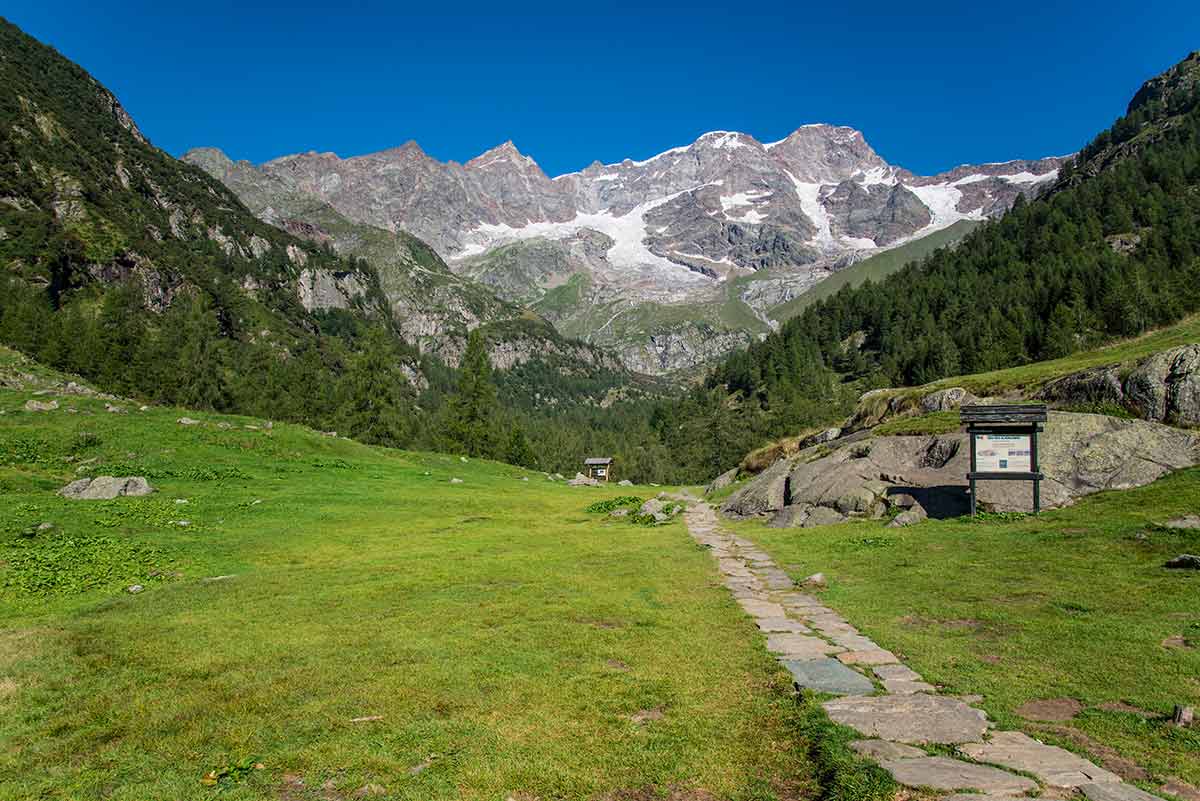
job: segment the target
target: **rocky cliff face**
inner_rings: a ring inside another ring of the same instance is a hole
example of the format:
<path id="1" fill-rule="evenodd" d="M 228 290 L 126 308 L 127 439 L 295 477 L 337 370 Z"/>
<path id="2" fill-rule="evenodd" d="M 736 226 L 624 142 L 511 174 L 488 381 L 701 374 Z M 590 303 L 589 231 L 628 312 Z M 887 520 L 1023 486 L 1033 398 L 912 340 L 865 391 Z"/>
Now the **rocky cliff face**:
<path id="1" fill-rule="evenodd" d="M 666 335 L 690 339 L 677 358 L 654 361 L 632 356 L 629 365 L 662 373 L 691 365 L 690 352 L 718 349 L 700 347 L 701 330 L 681 324 L 630 332 L 627 340 L 613 341 L 599 322 L 589 329 L 597 308 L 615 305 L 614 313 L 649 303 L 681 306 L 677 319 L 688 319 L 688 307 L 723 302 L 732 279 L 769 280 L 780 297 L 858 258 L 931 233 L 963 219 L 982 219 L 1003 213 L 1020 194 L 1033 194 L 1056 179 L 1060 158 L 960 167 L 939 176 L 918 176 L 884 162 L 857 130 L 808 124 L 779 142 L 763 143 L 741 132 L 715 132 L 646 160 L 592 165 L 581 171 L 551 178 L 509 141 L 463 164 L 437 162 L 414 144 L 347 160 L 330 153 L 307 153 L 283 157 L 251 169 L 277 195 L 317 198 L 352 222 L 422 236 L 459 273 L 486 283 L 505 299 L 530 305 L 550 301 L 569 330 L 629 354 L 638 354 Z M 767 330 L 766 309 L 741 302 L 743 322 L 723 326 L 713 341 L 729 348 Z M 559 289 L 575 275 L 585 279 L 592 292 L 570 306 Z M 234 187 L 242 176 L 229 173 L 222 179 Z"/>

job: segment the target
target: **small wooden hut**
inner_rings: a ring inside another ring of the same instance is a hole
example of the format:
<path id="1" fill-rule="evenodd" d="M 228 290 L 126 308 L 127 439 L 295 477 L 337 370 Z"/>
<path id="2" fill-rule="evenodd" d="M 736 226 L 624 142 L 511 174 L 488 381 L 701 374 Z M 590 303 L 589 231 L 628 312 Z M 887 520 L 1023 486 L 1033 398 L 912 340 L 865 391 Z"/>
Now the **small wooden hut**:
<path id="1" fill-rule="evenodd" d="M 585 467 L 584 473 L 590 478 L 600 481 L 608 482 L 611 479 L 612 467 L 614 460 L 610 457 L 591 457 L 585 459 L 584 463 Z"/>

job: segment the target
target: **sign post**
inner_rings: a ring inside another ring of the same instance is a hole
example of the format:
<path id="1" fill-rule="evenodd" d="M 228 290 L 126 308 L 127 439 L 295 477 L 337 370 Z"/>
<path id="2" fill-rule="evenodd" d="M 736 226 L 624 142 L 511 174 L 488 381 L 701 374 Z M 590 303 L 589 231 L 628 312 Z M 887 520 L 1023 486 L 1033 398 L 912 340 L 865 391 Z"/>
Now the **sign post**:
<path id="1" fill-rule="evenodd" d="M 1045 405 L 971 405 L 960 408 L 960 421 L 967 425 L 970 442 L 970 470 L 968 474 L 971 515 L 977 514 L 977 480 L 1019 480 L 1032 482 L 1034 514 L 1040 513 L 1040 483 L 1045 476 L 1039 471 L 1038 450 L 1038 438 L 1048 417 Z"/>

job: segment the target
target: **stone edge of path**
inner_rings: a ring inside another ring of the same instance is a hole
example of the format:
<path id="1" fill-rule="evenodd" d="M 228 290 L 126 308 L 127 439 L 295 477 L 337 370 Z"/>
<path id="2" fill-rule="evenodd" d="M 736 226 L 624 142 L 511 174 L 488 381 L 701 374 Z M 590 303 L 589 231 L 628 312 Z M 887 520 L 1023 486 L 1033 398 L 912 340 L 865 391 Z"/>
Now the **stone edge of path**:
<path id="1" fill-rule="evenodd" d="M 711 552 L 723 582 L 747 615 L 754 619 L 773 657 L 792 674 L 796 687 L 839 696 L 821 705 L 832 721 L 853 728 L 864 738 L 851 744 L 861 757 L 875 761 L 900 784 L 959 793 L 946 799 L 1025 797 L 1027 792 L 1078 793 L 1092 801 L 1142 801 L 1158 799 L 1075 754 L 1012 731 L 994 733 L 985 712 L 959 699 L 941 695 L 891 652 L 870 641 L 847 620 L 798 587 L 757 545 L 722 528 L 711 505 L 693 500 L 684 518 L 691 538 Z M 920 749 L 932 745 L 955 747 L 954 757 Z M 1052 769 L 1059 764 L 1071 766 L 1070 776 Z M 779 630 L 784 621 L 795 621 L 794 630 Z"/>

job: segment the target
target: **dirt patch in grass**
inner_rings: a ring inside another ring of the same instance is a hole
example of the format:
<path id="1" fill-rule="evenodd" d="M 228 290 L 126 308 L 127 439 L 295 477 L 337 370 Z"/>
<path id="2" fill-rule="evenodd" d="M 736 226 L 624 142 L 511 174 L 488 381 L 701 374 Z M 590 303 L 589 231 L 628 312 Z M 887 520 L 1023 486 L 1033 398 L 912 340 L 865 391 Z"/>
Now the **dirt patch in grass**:
<path id="1" fill-rule="evenodd" d="M 0 632 L 0 667 L 10 666 L 18 662 L 33 658 L 40 650 L 42 638 L 46 636 L 48 632 L 32 629 L 22 629 Z"/>
<path id="2" fill-rule="evenodd" d="M 1190 641 L 1182 635 L 1171 635 L 1161 642 L 1162 647 L 1169 649 L 1176 649 L 1191 650 L 1195 648 Z"/>
<path id="3" fill-rule="evenodd" d="M 1132 714 L 1147 720 L 1159 717 L 1157 714 L 1130 704 L 1124 701 L 1119 701 L 1115 702 L 1106 702 L 1097 706 L 1097 709 L 1108 712 L 1125 713 Z"/>
<path id="4" fill-rule="evenodd" d="M 1098 761 L 1102 767 L 1118 775 L 1126 781 L 1148 781 L 1150 777 L 1148 771 L 1135 762 L 1121 755 L 1113 749 L 1096 741 L 1084 733 L 1072 727 L 1050 724 L 1044 724 L 1033 727 L 1035 733 L 1041 732 L 1057 736 L 1086 751 Z"/>
<path id="5" fill-rule="evenodd" d="M 1192 785 L 1175 778 L 1171 778 L 1160 788 L 1163 792 L 1185 801 L 1200 801 L 1200 789 Z"/>
<path id="6" fill-rule="evenodd" d="M 650 722 L 663 720 L 665 717 L 662 706 L 653 708 L 641 710 L 630 716 L 630 720 L 636 725 L 640 726 Z"/>
<path id="7" fill-rule="evenodd" d="M 610 669 L 624 672 L 629 670 L 629 666 L 621 660 L 614 659 L 610 659 L 605 662 L 606 667 Z"/>
<path id="8" fill-rule="evenodd" d="M 1064 722 L 1073 719 L 1083 710 L 1083 706 L 1079 701 L 1069 698 L 1056 698 L 1054 699 L 1039 699 L 1027 702 L 1014 710 L 1016 714 L 1028 720 L 1050 722 Z"/>
<path id="9" fill-rule="evenodd" d="M 6 677 L 0 679 L 0 700 L 3 700 L 13 695 L 15 695 L 18 689 L 18 685 L 16 681 L 10 678 Z"/>
<path id="10" fill-rule="evenodd" d="M 624 788 L 611 791 L 599 796 L 595 797 L 595 801 L 717 801 L 717 797 L 705 789 L 673 785 L 668 788 L 665 795 L 657 787 L 648 785 L 640 788 Z"/>

